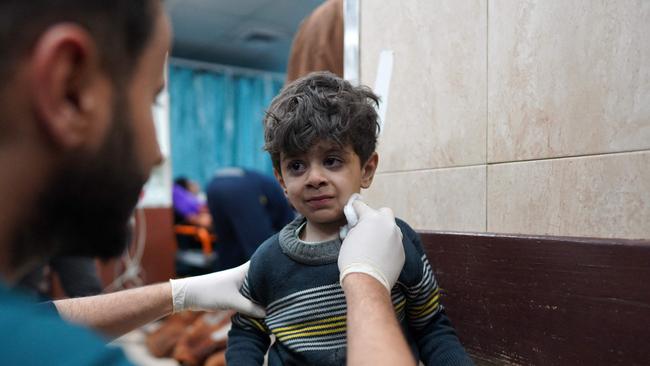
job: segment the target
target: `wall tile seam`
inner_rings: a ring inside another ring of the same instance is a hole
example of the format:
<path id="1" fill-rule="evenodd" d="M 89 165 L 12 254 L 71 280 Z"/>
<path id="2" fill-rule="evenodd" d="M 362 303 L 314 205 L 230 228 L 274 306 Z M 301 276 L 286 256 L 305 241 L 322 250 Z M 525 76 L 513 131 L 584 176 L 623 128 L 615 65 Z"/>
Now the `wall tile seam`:
<path id="1" fill-rule="evenodd" d="M 486 0 L 485 5 L 485 10 L 486 14 L 485 25 L 486 29 L 485 34 L 485 73 L 486 71 L 485 79 L 486 83 L 485 88 L 485 110 L 486 112 L 485 119 L 485 185 L 484 196 L 485 200 L 484 204 L 485 224 L 483 230 L 487 231 L 489 224 L 489 217 L 488 213 L 489 201 L 489 164 L 488 166 L 489 158 L 490 128 L 489 121 L 489 94 L 490 86 L 489 69 L 490 39 L 489 34 L 490 14 L 489 10 L 490 6 L 490 0 Z"/>
<path id="2" fill-rule="evenodd" d="M 480 163 L 482 164 L 476 164 L 453 166 L 444 167 L 428 168 L 415 169 L 407 170 L 401 170 L 381 171 L 377 171 L 374 176 L 385 175 L 395 175 L 413 173 L 422 173 L 438 171 L 455 170 L 467 169 L 476 168 L 486 167 L 487 164 Z"/>
<path id="3" fill-rule="evenodd" d="M 485 165 L 490 166 L 509 165 L 518 164 L 522 164 L 540 162 L 553 161 L 576 160 L 593 159 L 593 158 L 622 156 L 631 155 L 629 156 L 638 155 L 642 155 L 646 153 L 650 153 L 650 149 L 637 149 L 633 150 L 621 151 L 613 152 L 609 152 L 593 154 L 575 155 L 571 155 L 559 157 L 552 157 L 532 159 L 526 159 L 509 161 L 495 162 L 489 162 Z"/>
<path id="4" fill-rule="evenodd" d="M 414 173 L 422 173 L 438 171 L 455 170 L 508 165 L 552 161 L 577 160 L 614 156 L 638 155 L 642 155 L 646 153 L 650 153 L 650 149 L 645 149 L 641 150 L 635 150 L 616 152 L 598 154 L 582 155 L 533 159 L 492 163 L 482 164 L 475 164 L 452 166 L 403 170 L 379 171 L 374 175 L 380 176 Z"/>

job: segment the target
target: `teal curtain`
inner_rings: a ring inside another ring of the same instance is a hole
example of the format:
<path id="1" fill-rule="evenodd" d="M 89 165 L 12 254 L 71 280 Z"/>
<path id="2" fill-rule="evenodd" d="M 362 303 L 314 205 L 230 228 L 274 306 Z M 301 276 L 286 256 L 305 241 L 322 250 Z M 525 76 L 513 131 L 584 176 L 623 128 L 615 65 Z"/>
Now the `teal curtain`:
<path id="1" fill-rule="evenodd" d="M 197 70 L 171 64 L 169 73 L 171 153 L 173 176 L 185 176 L 196 181 L 204 188 L 216 170 L 223 167 L 240 167 L 251 168 L 264 173 L 272 174 L 272 165 L 267 153 L 263 149 L 263 132 L 262 121 L 264 113 L 270 102 L 282 87 L 282 78 L 274 74 L 260 73 L 241 75 L 234 71 L 217 72 Z"/>

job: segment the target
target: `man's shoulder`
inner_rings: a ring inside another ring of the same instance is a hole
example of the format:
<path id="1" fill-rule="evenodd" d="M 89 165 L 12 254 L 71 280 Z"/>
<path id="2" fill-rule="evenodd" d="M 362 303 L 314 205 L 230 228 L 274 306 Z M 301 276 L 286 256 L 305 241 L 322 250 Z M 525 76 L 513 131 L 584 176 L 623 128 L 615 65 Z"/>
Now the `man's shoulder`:
<path id="1" fill-rule="evenodd" d="M 395 220 L 402 233 L 403 239 L 402 238 L 405 254 L 405 263 L 400 278 L 400 282 L 407 284 L 419 281 L 423 273 L 424 269 L 428 264 L 428 260 L 423 247 L 422 246 L 419 234 L 407 223 L 403 219 L 396 218 Z"/>
<path id="2" fill-rule="evenodd" d="M 279 244 L 279 233 L 270 237 L 262 243 L 251 257 L 247 280 L 251 293 L 255 300 L 263 304 L 267 304 L 275 298 L 275 292 L 278 286 L 286 280 L 286 274 L 291 268 L 295 266 L 283 252 Z"/>
<path id="3" fill-rule="evenodd" d="M 395 217 L 395 221 L 397 225 L 400 229 L 404 238 L 408 238 L 408 239 L 412 240 L 418 236 L 417 232 L 406 222 L 403 219 Z"/>
<path id="4" fill-rule="evenodd" d="M 269 261 L 269 256 L 274 257 L 281 254 L 279 243 L 279 232 L 266 239 L 259 247 L 258 247 L 254 253 L 251 258 L 251 265 L 255 264 L 260 265 Z"/>
<path id="5" fill-rule="evenodd" d="M 62 320 L 56 312 L 45 307 L 39 306 L 12 294 L 5 290 L 0 295 L 0 352 L 3 356 L 3 364 L 40 365 L 84 365 L 88 364 L 117 365 L 131 365 L 119 349 L 106 347 L 104 340 L 86 328 L 70 324 Z"/>
<path id="6" fill-rule="evenodd" d="M 424 253 L 421 243 L 420 236 L 410 225 L 400 218 L 395 219 L 397 225 L 400 229 L 402 233 L 402 241 L 404 246 L 406 258 L 415 257 L 419 259 Z"/>
<path id="7" fill-rule="evenodd" d="M 250 262 L 249 276 L 255 277 L 255 274 L 260 274 L 266 276 L 272 273 L 272 269 L 278 266 L 284 257 L 280 248 L 279 239 L 279 233 L 276 233 L 264 241 L 256 250 L 251 257 Z"/>

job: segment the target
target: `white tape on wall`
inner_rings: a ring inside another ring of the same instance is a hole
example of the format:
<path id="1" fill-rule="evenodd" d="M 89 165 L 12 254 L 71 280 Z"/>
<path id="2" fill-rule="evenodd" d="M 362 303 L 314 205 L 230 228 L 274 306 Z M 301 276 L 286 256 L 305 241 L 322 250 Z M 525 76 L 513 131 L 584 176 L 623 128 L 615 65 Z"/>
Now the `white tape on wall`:
<path id="1" fill-rule="evenodd" d="M 378 67 L 374 87 L 374 91 L 380 98 L 380 102 L 377 111 L 379 116 L 380 136 L 383 132 L 386 121 L 386 114 L 388 106 L 390 83 L 392 74 L 394 59 L 394 52 L 391 50 L 382 50 L 379 57 Z"/>

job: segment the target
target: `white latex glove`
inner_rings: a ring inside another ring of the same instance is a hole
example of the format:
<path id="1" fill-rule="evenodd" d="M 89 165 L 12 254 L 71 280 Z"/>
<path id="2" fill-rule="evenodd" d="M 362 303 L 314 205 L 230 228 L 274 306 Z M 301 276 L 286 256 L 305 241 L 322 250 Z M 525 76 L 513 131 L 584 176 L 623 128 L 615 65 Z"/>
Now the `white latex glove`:
<path id="1" fill-rule="evenodd" d="M 390 293 L 404 265 L 405 257 L 401 231 L 395 222 L 394 216 L 391 210 L 385 207 L 375 211 L 360 200 L 356 200 L 352 204 L 358 216 L 358 223 L 350 230 L 342 244 L 338 260 L 341 284 L 349 273 L 362 273 L 372 276 L 385 286 Z"/>
<path id="2" fill-rule="evenodd" d="M 243 283 L 249 267 L 249 262 L 238 267 L 219 272 L 198 276 L 174 280 L 170 280 L 172 290 L 173 310 L 175 312 L 186 310 L 201 310 L 208 311 L 232 309 L 251 316 L 261 318 L 265 317 L 265 310 L 261 307 L 253 303 L 242 295 L 239 291 Z"/>
<path id="3" fill-rule="evenodd" d="M 358 222 L 358 216 L 352 204 L 357 200 L 361 200 L 362 196 L 357 193 L 353 193 L 344 207 L 344 213 L 347 222 L 344 226 L 340 228 L 339 236 L 341 240 L 344 240 L 348 233 L 351 228 L 355 226 Z"/>

